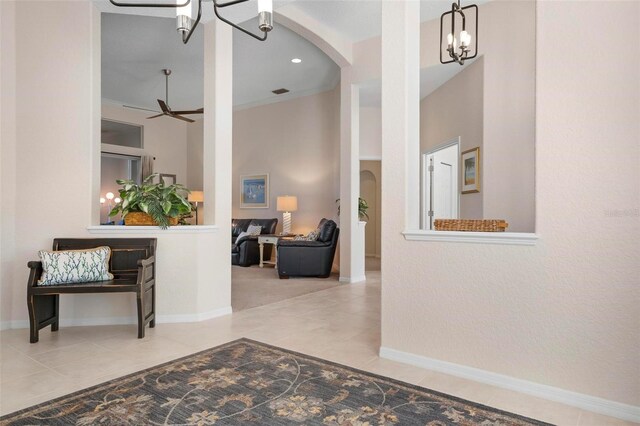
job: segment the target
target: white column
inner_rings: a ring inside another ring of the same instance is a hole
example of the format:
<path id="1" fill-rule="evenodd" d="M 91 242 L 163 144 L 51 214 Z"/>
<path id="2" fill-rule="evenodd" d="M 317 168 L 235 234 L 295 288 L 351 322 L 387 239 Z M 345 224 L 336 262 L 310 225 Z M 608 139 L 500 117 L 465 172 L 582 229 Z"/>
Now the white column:
<path id="1" fill-rule="evenodd" d="M 230 307 L 231 273 L 231 264 L 229 255 L 231 236 L 232 188 L 232 125 L 233 113 L 232 92 L 233 70 L 233 34 L 230 26 L 215 19 L 204 25 L 204 107 L 205 111 L 203 126 L 203 186 L 204 196 L 202 225 L 217 225 L 219 228 L 211 245 L 202 249 L 208 251 L 206 268 L 202 264 L 201 273 L 210 275 L 205 288 L 199 290 L 201 311 L 207 311 L 206 304 L 211 304 L 215 300 L 221 301 L 221 305 Z"/>
<path id="2" fill-rule="evenodd" d="M 396 217 L 404 217 L 404 223 L 384 223 L 386 215 L 382 214 L 383 226 L 382 241 L 399 236 L 401 231 L 408 229 L 419 229 L 420 205 L 420 182 L 419 178 L 420 130 L 420 2 L 413 0 L 382 1 L 382 186 L 382 205 L 395 209 L 404 209 L 404 214 Z M 385 256 L 383 252 L 382 257 L 384 263 Z"/>
<path id="3" fill-rule="evenodd" d="M 341 69 L 341 115 L 340 162 L 340 282 L 359 282 L 365 280 L 364 261 L 364 245 L 358 237 L 360 232 L 358 223 L 359 169 L 359 87 L 352 83 L 352 68 L 348 66 Z"/>

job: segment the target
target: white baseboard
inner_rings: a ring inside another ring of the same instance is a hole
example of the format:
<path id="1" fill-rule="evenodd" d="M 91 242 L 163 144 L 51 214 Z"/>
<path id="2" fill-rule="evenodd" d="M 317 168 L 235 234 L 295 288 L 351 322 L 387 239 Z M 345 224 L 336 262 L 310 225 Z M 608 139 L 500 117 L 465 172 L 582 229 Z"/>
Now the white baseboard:
<path id="1" fill-rule="evenodd" d="M 640 407 L 612 401 L 597 397 L 566 390 L 471 367 L 430 358 L 385 347 L 380 347 L 379 357 L 411 365 L 503 388 L 568 405 L 589 411 L 633 422 L 640 422 Z"/>
<path id="2" fill-rule="evenodd" d="M 339 279 L 339 282 L 346 283 L 357 283 L 366 281 L 366 276 L 364 275 L 356 277 L 342 277 L 342 275 Z"/>
<path id="3" fill-rule="evenodd" d="M 229 306 L 202 313 L 194 314 L 158 315 L 156 322 L 160 324 L 165 323 L 180 323 L 199 322 L 231 314 L 233 309 Z M 130 317 L 109 317 L 87 318 L 62 318 L 60 321 L 60 327 L 83 326 L 118 325 L 137 324 L 137 318 L 132 316 Z M 29 328 L 29 320 L 18 320 L 16 321 L 5 321 L 0 324 L 0 330 L 13 329 Z"/>

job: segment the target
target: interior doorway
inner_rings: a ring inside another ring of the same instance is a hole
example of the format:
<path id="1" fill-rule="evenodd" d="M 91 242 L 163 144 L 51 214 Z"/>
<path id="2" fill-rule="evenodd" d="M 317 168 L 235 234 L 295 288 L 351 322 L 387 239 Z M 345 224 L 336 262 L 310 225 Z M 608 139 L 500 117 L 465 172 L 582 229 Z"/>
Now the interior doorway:
<path id="1" fill-rule="evenodd" d="M 363 219 L 367 222 L 365 229 L 365 270 L 374 271 L 380 270 L 381 238 L 381 160 L 362 160 L 360 163 L 360 197 L 366 201 L 368 206 L 367 212 L 368 218 Z"/>
<path id="2" fill-rule="evenodd" d="M 459 164 L 459 138 L 456 139 L 427 152 L 422 154 L 422 181 L 423 185 L 422 210 L 422 229 L 433 230 L 433 219 L 451 219 L 459 217 L 459 192 L 458 188 Z"/>

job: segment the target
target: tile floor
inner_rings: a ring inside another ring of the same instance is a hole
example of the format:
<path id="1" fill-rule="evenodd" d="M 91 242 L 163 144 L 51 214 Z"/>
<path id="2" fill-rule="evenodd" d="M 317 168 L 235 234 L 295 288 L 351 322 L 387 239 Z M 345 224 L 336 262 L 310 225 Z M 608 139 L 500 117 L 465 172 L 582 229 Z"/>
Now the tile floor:
<path id="1" fill-rule="evenodd" d="M 378 358 L 380 310 L 380 272 L 368 272 L 368 283 L 340 286 L 236 313 L 229 316 L 193 324 L 160 324 L 154 329 L 147 330 L 147 337 L 142 340 L 136 339 L 136 326 L 70 327 L 53 334 L 47 329 L 41 331 L 40 343 L 28 344 L 28 331 L 24 329 L 3 331 L 0 335 L 1 357 L 0 413 L 5 414 L 96 384 L 232 340 L 245 337 L 312 355 L 433 389 L 523 415 L 562 425 L 621 425 L 625 422 L 556 403 L 450 376 Z"/>

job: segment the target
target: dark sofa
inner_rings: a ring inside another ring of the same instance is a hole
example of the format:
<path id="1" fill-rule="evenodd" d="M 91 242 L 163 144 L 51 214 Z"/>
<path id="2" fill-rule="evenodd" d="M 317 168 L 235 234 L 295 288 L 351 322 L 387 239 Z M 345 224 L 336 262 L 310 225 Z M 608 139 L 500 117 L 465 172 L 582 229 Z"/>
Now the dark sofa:
<path id="1" fill-rule="evenodd" d="M 330 276 L 339 236 L 339 229 L 333 220 L 322 219 L 319 224 L 320 234 L 317 241 L 279 240 L 277 250 L 277 265 L 279 277 L 283 279 L 293 276 L 306 277 L 315 277 L 326 278 Z"/>
<path id="2" fill-rule="evenodd" d="M 262 226 L 261 235 L 270 235 L 275 234 L 278 219 L 273 219 L 232 219 L 232 235 L 231 248 L 232 264 L 246 267 L 260 263 L 260 255 L 259 250 L 258 237 L 243 237 L 241 241 L 236 241 L 241 232 L 247 231 L 249 225 Z M 264 255 L 265 259 L 270 259 L 272 252 L 272 245 L 267 243 L 264 247 Z"/>

